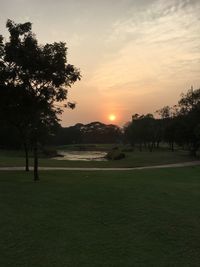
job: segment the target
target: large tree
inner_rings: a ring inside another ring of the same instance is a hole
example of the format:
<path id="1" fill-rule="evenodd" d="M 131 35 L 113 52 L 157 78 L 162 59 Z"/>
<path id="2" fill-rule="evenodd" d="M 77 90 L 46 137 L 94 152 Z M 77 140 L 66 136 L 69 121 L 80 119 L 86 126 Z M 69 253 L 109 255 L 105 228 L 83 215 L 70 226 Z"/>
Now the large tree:
<path id="1" fill-rule="evenodd" d="M 51 44 L 39 45 L 35 36 L 32 32 L 32 26 L 30 22 L 22 24 L 17 24 L 8 19 L 6 26 L 9 32 L 9 41 L 6 43 L 0 35 L 0 86 L 1 92 L 6 98 L 7 106 L 2 105 L 4 113 L 2 115 L 12 123 L 16 122 L 16 126 L 21 134 L 22 139 L 25 147 L 32 144 L 34 153 L 34 179 L 38 181 L 38 144 L 43 139 L 46 134 L 50 133 L 55 126 L 59 121 L 59 115 L 63 111 L 62 107 L 67 107 L 74 108 L 74 104 L 68 101 L 61 107 L 57 104 L 67 99 L 68 88 L 78 80 L 80 79 L 80 71 L 72 65 L 67 63 L 67 48 L 65 43 L 61 42 L 56 42 Z M 16 95 L 15 101 L 12 100 L 14 95 Z M 13 119 L 18 116 L 18 120 Z"/>
<path id="2" fill-rule="evenodd" d="M 184 133 L 185 140 L 189 145 L 190 150 L 192 155 L 195 156 L 197 155 L 197 151 L 199 150 L 200 146 L 200 94 L 200 89 L 195 89 L 195 91 L 192 87 L 186 94 L 183 94 L 179 102 L 179 115 L 182 119 L 183 123 L 182 124 L 182 137 Z"/>

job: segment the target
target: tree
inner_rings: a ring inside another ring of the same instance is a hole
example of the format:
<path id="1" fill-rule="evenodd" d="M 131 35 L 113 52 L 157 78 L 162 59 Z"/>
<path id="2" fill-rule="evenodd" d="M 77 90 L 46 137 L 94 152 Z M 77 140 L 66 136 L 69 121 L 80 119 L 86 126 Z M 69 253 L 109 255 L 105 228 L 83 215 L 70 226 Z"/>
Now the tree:
<path id="1" fill-rule="evenodd" d="M 121 131 L 119 127 L 111 124 L 107 125 L 103 123 L 96 121 L 97 122 L 92 122 L 88 124 L 84 125 L 81 126 L 80 131 L 81 129 L 82 138 L 82 142 L 85 143 L 117 143 L 120 141 L 121 135 Z"/>
<path id="2" fill-rule="evenodd" d="M 171 111 L 171 107 L 167 106 L 164 106 L 164 107 L 156 111 L 157 115 L 158 113 L 162 119 L 167 119 L 171 117 L 172 112 Z"/>
<path id="3" fill-rule="evenodd" d="M 67 63 L 67 48 L 65 43 L 61 42 L 56 42 L 52 44 L 39 45 L 35 36 L 32 32 L 32 26 L 30 22 L 22 24 L 17 24 L 8 19 L 6 26 L 10 35 L 8 42 L 4 42 L 2 37 L 0 37 L 0 89 L 4 92 L 9 92 L 6 98 L 10 104 L 6 108 L 4 105 L 4 111 L 3 116 L 6 118 L 7 113 L 15 117 L 22 117 L 23 122 L 21 126 L 16 126 L 20 133 L 23 128 L 22 140 L 28 145 L 32 144 L 34 153 L 34 179 L 38 181 L 38 143 L 43 140 L 47 133 L 51 133 L 53 129 L 59 122 L 59 116 L 62 112 L 64 107 L 75 108 L 75 103 L 68 102 L 62 106 L 57 105 L 67 99 L 68 88 L 78 80 L 80 80 L 81 76 L 79 70 L 72 65 Z M 17 95 L 17 101 L 13 108 L 11 104 L 14 91 Z M 27 100 L 29 104 L 27 105 Z"/>
<path id="4" fill-rule="evenodd" d="M 182 94 L 178 104 L 171 108 L 167 106 L 156 112 L 162 117 L 163 135 L 163 140 L 169 143 L 173 152 L 174 146 L 175 143 L 180 146 L 188 148 L 193 156 L 196 156 L 200 145 L 199 127 L 200 123 L 200 89 L 194 90 L 192 87 L 186 94 Z"/>
<path id="5" fill-rule="evenodd" d="M 140 151 L 142 151 L 142 149 L 143 145 L 151 151 L 153 150 L 153 149 L 156 145 L 157 142 L 157 146 L 160 140 L 159 135 L 159 125 L 153 115 L 149 113 L 150 114 L 142 115 L 136 114 L 132 116 L 132 122 L 127 125 L 124 130 L 125 137 L 126 136 L 129 140 L 129 141 L 133 147 L 136 144 L 140 145 L 139 146 Z"/>
<path id="6" fill-rule="evenodd" d="M 31 119 L 30 115 L 30 111 L 31 103 L 30 99 L 24 87 L 20 86 L 19 85 L 14 87 L 10 85 L 3 85 L 0 89 L 1 109 L 0 116 L 3 123 L 7 125 L 7 128 L 11 130 L 13 127 L 17 129 L 17 133 L 19 136 L 23 145 L 25 153 L 26 165 L 26 171 L 30 170 L 29 169 L 28 148 L 29 140 L 28 142 L 28 137 L 30 133 L 30 127 L 29 127 Z M 16 134 L 16 129 L 15 132 Z"/>
<path id="7" fill-rule="evenodd" d="M 195 156 L 197 155 L 197 152 L 200 146 L 199 126 L 200 124 L 200 89 L 193 90 L 195 89 L 191 88 L 186 94 L 182 94 L 182 96 L 179 102 L 179 116 L 181 116 L 183 121 L 185 122 L 182 131 L 183 132 L 188 144 L 189 144 L 190 150 L 192 155 Z"/>

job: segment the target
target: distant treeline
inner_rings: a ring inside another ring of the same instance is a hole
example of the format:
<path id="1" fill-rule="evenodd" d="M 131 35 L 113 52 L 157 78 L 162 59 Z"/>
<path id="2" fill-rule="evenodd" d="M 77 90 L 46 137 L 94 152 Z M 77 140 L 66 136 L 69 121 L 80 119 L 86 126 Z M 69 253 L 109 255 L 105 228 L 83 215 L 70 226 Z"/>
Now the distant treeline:
<path id="1" fill-rule="evenodd" d="M 121 129 L 117 126 L 112 124 L 108 125 L 105 124 L 100 122 L 94 122 L 87 124 L 83 124 L 79 123 L 73 126 L 62 128 L 64 127 L 60 127 L 54 137 L 52 137 L 50 143 L 54 145 L 78 144 L 97 144 L 116 143 L 120 142 L 122 139 L 122 133 Z"/>
<path id="2" fill-rule="evenodd" d="M 55 145 L 55 146 L 71 144 L 100 144 L 117 143 L 121 142 L 122 138 L 122 130 L 118 126 L 110 124 L 111 125 L 107 125 L 100 122 L 93 122 L 88 124 L 83 124 L 79 123 L 73 126 L 67 127 L 58 127 L 54 135 L 51 135 L 45 140 L 44 145 Z M 21 145 L 21 141 L 17 129 L 16 129 L 5 124 L 4 126 L 2 123 L 0 133 L 0 148 L 14 148 L 18 149 Z"/>
<path id="3" fill-rule="evenodd" d="M 186 94 L 182 94 L 181 98 L 178 103 L 178 104 L 172 107 L 166 106 L 156 112 L 159 118 L 156 118 L 151 114 L 142 115 L 136 114 L 132 116 L 132 121 L 124 127 L 124 141 L 131 143 L 132 146 L 139 146 L 139 149 L 147 148 L 151 151 L 159 146 L 162 141 L 168 144 L 173 152 L 175 144 L 183 149 L 188 149 L 195 157 L 200 147 L 200 89 L 193 90 L 192 87 Z"/>
<path id="4" fill-rule="evenodd" d="M 111 124 L 109 125 L 99 122 L 93 122 L 85 125 L 80 123 L 69 127 L 58 127 L 54 135 L 50 135 L 45 140 L 42 145 L 51 145 L 84 144 L 122 143 L 129 144 L 133 147 L 137 147 L 141 150 L 146 149 L 152 151 L 164 143 L 173 151 L 176 146 L 190 151 L 195 157 L 200 147 L 200 89 L 190 89 L 187 93 L 182 95 L 177 105 L 172 107 L 166 106 L 157 111 L 155 116 L 152 114 L 138 115 L 140 114 L 134 114 L 131 121 L 127 123 L 123 128 Z M 14 128 L 2 123 L 0 133 L 0 148 L 19 148 L 21 144 L 18 131 Z"/>

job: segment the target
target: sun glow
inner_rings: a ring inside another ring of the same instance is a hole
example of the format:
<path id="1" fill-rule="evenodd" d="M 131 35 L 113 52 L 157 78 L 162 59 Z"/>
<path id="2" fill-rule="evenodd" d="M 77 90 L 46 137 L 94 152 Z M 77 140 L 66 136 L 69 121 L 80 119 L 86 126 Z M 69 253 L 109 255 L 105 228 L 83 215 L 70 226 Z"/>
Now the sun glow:
<path id="1" fill-rule="evenodd" d="M 111 121 L 115 121 L 116 120 L 116 116 L 114 114 L 110 114 L 109 117 L 110 122 Z"/>

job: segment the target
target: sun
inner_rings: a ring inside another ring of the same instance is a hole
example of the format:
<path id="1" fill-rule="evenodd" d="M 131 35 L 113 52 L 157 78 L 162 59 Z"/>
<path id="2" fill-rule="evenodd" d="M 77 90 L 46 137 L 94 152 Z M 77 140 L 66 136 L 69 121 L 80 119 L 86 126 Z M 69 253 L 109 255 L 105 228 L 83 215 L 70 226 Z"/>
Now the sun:
<path id="1" fill-rule="evenodd" d="M 109 120 L 111 121 L 115 121 L 116 119 L 116 115 L 112 114 L 109 115 Z"/>

